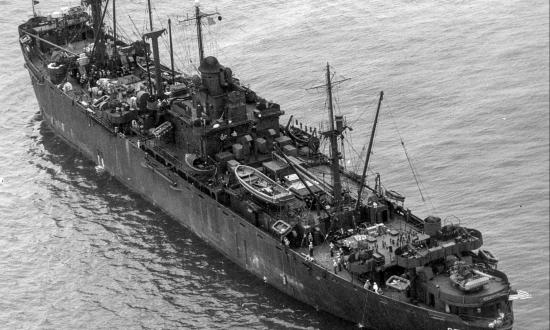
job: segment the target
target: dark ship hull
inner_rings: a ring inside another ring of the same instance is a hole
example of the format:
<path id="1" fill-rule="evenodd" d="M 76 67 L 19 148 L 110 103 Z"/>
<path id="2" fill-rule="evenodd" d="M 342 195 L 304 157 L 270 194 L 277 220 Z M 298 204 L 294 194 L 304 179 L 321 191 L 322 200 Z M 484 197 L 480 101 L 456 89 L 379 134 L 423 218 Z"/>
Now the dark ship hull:
<path id="1" fill-rule="evenodd" d="M 235 263 L 282 292 L 319 310 L 323 310 L 347 320 L 370 328 L 385 329 L 487 329 L 468 325 L 459 317 L 396 301 L 367 290 L 361 290 L 357 285 L 336 276 L 333 272 L 308 261 L 299 253 L 281 246 L 280 242 L 266 234 L 243 217 L 217 202 L 188 181 L 182 178 L 160 170 L 161 163 L 139 148 L 137 141 L 121 137 L 87 112 L 86 108 L 76 102 L 47 80 L 27 61 L 27 67 L 44 121 L 70 145 L 114 176 L 123 184 L 163 210 L 169 215 Z"/>

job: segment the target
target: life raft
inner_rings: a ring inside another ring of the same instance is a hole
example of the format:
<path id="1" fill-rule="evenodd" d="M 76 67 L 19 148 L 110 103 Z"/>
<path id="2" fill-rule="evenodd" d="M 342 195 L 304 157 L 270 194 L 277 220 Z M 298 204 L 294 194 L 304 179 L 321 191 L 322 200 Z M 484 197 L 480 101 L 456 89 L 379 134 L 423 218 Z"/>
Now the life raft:
<path id="1" fill-rule="evenodd" d="M 386 282 L 386 286 L 394 289 L 400 291 L 404 291 L 408 289 L 410 285 L 410 281 L 409 280 L 404 278 L 397 275 L 392 275 Z"/>

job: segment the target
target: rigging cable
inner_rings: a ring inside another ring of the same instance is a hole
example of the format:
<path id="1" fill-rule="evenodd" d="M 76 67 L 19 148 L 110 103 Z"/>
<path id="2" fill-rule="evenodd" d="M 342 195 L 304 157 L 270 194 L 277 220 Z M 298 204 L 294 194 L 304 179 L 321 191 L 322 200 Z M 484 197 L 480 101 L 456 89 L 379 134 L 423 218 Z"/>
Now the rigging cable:
<path id="1" fill-rule="evenodd" d="M 145 34 L 145 32 L 148 28 L 149 23 L 147 19 L 148 15 L 148 10 L 147 6 L 144 6 L 144 12 L 143 19 L 142 32 L 139 34 L 141 35 Z"/>
<path id="2" fill-rule="evenodd" d="M 186 21 L 182 23 L 183 39 L 180 46 L 187 57 L 187 71 L 191 72 L 198 71 L 194 62 L 192 53 L 191 48 L 192 40 L 194 44 L 193 32 L 189 30 L 193 29 L 191 21 Z"/>
<path id="3" fill-rule="evenodd" d="M 193 28 L 193 23 L 191 23 L 191 20 L 189 16 L 182 18 L 182 20 L 178 20 L 178 22 L 182 27 L 183 36 L 182 37 L 183 41 L 179 43 L 179 48 L 183 50 L 182 54 L 186 54 L 188 60 L 186 61 L 187 65 L 186 71 L 191 72 L 198 72 L 198 68 L 192 59 L 193 57 L 191 54 L 191 48 L 190 44 L 193 42 L 184 42 L 187 41 L 195 41 L 194 34 L 188 30 Z"/>
<path id="4" fill-rule="evenodd" d="M 358 159 L 356 167 L 358 168 L 361 163 L 365 157 L 367 145 L 364 145 L 360 154 L 357 151 L 351 142 L 346 139 L 346 141 L 348 144 L 350 148 L 358 157 Z M 376 172 L 373 171 L 369 165 L 368 170 L 372 175 L 376 175 Z M 376 137 L 376 132 L 375 135 Z"/>
<path id="5" fill-rule="evenodd" d="M 358 122 L 361 117 L 367 112 L 368 108 L 369 107 L 364 107 L 362 111 L 358 115 L 353 122 Z"/>
<path id="6" fill-rule="evenodd" d="M 432 212 L 436 209 L 430 199 L 426 199 L 422 190 L 421 186 L 425 188 L 420 179 L 420 177 L 415 169 L 411 159 L 409 155 L 403 139 L 398 128 L 392 113 L 390 107 L 388 107 L 388 112 L 390 115 L 393 124 L 398 134 L 400 141 L 400 143 L 403 148 L 406 157 L 410 168 L 417 186 L 421 197 L 423 202 L 424 202 L 428 201 L 432 209 Z"/>
<path id="7" fill-rule="evenodd" d="M 180 28 L 176 28 L 176 25 L 184 25 L 181 21 L 180 16 L 174 16 L 174 25 L 172 30 L 174 39 L 173 45 L 174 47 L 174 54 L 178 54 L 178 59 L 181 61 L 182 71 L 185 75 L 188 70 L 189 55 L 185 47 L 185 27 L 180 30 Z"/>
<path id="8" fill-rule="evenodd" d="M 135 31 L 133 31 L 133 32 L 138 39 L 139 40 L 141 40 L 141 37 L 140 32 L 131 16 L 129 14 L 128 17 L 133 25 Z"/>
<path id="9" fill-rule="evenodd" d="M 117 25 L 116 23 L 117 29 L 117 39 L 119 39 L 127 43 L 131 43 L 131 39 L 129 38 L 126 30 L 119 24 L 117 19 Z M 106 18 L 108 19 L 108 22 L 112 22 L 113 18 L 109 10 L 108 10 L 106 14 Z M 113 34 L 113 30 L 112 23 L 109 23 L 109 32 Z"/>

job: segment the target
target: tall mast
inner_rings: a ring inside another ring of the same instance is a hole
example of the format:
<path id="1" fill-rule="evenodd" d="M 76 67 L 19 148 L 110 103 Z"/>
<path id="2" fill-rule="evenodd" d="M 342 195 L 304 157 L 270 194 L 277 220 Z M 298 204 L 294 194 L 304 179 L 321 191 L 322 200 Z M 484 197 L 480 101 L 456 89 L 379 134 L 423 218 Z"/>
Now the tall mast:
<path id="1" fill-rule="evenodd" d="M 171 68 L 172 80 L 172 84 L 174 84 L 175 78 L 174 64 L 173 49 L 172 32 L 171 23 L 171 19 L 168 19 L 169 35 L 170 54 Z"/>
<path id="2" fill-rule="evenodd" d="M 112 2 L 112 6 L 113 26 L 113 36 L 114 40 L 113 45 L 114 49 L 113 50 L 113 56 L 115 65 L 119 62 L 117 61 L 118 57 L 118 54 L 116 40 L 117 42 L 117 33 L 116 14 L 116 0 L 113 0 Z"/>
<path id="3" fill-rule="evenodd" d="M 152 1 L 148 0 L 148 9 L 149 19 L 150 27 L 150 31 L 153 31 L 153 24 L 152 15 L 151 6 L 151 2 Z"/>
<path id="4" fill-rule="evenodd" d="M 149 53 L 147 47 L 145 49 L 146 54 L 145 58 L 146 62 L 148 81 L 148 86 L 149 94 L 152 95 L 153 88 L 152 85 L 150 67 L 150 62 Z M 148 0 L 148 9 L 150 28 L 151 33 L 153 30 L 151 6 L 150 0 Z M 143 36 L 143 40 L 145 41 L 145 36 Z"/>
<path id="5" fill-rule="evenodd" d="M 378 104 L 374 122 L 373 125 L 370 139 L 367 152 L 366 159 L 363 170 L 361 178 L 361 182 L 359 187 L 357 199 L 355 209 L 358 210 L 360 206 L 362 193 L 365 183 L 367 168 L 369 163 L 373 142 L 376 128 L 380 109 L 384 94 L 381 90 Z"/>
<path id="6" fill-rule="evenodd" d="M 162 82 L 160 63 L 159 49 L 158 44 L 158 39 L 166 30 L 164 29 L 156 31 L 153 31 L 153 24 L 151 6 L 151 2 L 152 1 L 148 0 L 148 7 L 150 28 L 150 32 L 143 35 L 143 40 L 147 39 L 147 38 L 151 39 L 152 46 L 153 50 L 153 58 L 155 70 L 156 91 L 158 99 L 162 98 L 164 92 Z M 152 95 L 151 76 L 149 65 L 150 63 L 149 54 L 146 54 L 146 60 L 147 70 L 149 82 L 149 91 Z"/>
<path id="7" fill-rule="evenodd" d="M 202 32 L 201 19 L 202 17 L 200 11 L 199 5 L 199 1 L 197 0 L 195 2 L 195 16 L 196 20 L 197 36 L 198 40 L 199 56 L 199 63 L 201 63 L 204 57 L 203 43 L 202 38 Z"/>
<path id="8" fill-rule="evenodd" d="M 331 78 L 330 73 L 330 67 L 327 62 L 326 70 L 326 74 L 327 86 L 326 84 L 328 98 L 329 120 L 331 152 L 331 157 L 332 161 L 331 164 L 332 174 L 333 188 L 334 202 L 338 210 L 341 206 L 342 197 L 341 194 L 342 187 L 341 183 L 339 161 L 340 155 L 338 149 L 337 137 L 339 133 L 335 129 L 333 109 L 332 88 Z"/>
<path id="9" fill-rule="evenodd" d="M 194 19 L 196 22 L 197 37 L 198 41 L 199 59 L 201 63 L 204 58 L 204 52 L 202 34 L 202 27 L 201 22 L 202 18 L 207 17 L 209 17 L 214 15 L 219 15 L 219 13 L 218 12 L 208 13 L 204 13 L 200 11 L 200 5 L 198 0 L 195 0 L 195 17 L 193 18 L 189 18 L 182 21 L 184 22 L 189 21 Z M 219 16 L 218 16 L 218 20 L 221 21 L 223 17 Z"/>
<path id="10" fill-rule="evenodd" d="M 102 28 L 109 0 L 106 1 L 105 7 L 102 13 L 102 0 L 90 0 L 86 3 L 91 6 L 93 24 L 94 36 L 94 45 L 92 51 L 92 55 L 99 63 L 103 64 L 105 55 L 105 42 L 104 33 Z"/>
<path id="11" fill-rule="evenodd" d="M 163 29 L 162 30 L 154 31 L 144 34 L 143 37 L 144 40 L 148 38 L 151 39 L 153 51 L 155 72 L 156 87 L 157 97 L 162 99 L 164 91 L 162 83 L 162 79 L 160 65 L 159 49 L 158 44 L 158 38 L 167 30 Z"/>

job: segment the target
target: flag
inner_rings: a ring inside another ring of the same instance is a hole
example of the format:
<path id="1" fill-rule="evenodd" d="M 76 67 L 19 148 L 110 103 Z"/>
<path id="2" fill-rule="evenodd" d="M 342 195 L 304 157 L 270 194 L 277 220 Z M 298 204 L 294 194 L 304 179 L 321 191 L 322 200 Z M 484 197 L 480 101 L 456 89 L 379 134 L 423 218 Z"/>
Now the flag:
<path id="1" fill-rule="evenodd" d="M 215 20 L 211 17 L 208 17 L 207 20 L 208 25 L 212 25 L 216 24 Z"/>
<path id="2" fill-rule="evenodd" d="M 33 0 L 33 5 L 35 5 L 39 4 L 39 1 L 37 0 Z"/>

